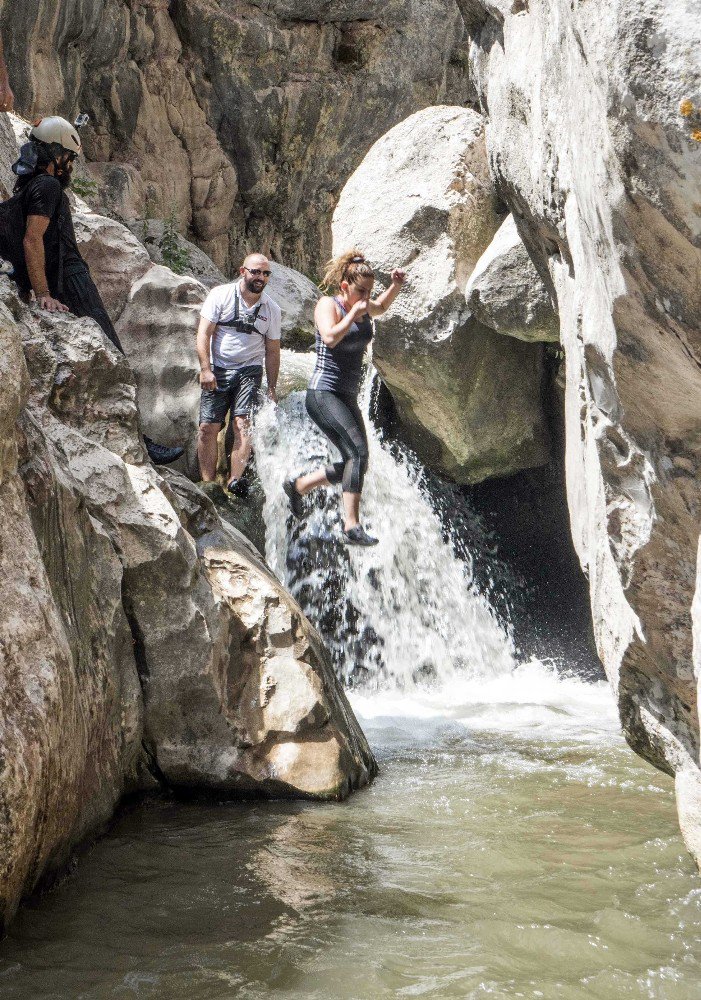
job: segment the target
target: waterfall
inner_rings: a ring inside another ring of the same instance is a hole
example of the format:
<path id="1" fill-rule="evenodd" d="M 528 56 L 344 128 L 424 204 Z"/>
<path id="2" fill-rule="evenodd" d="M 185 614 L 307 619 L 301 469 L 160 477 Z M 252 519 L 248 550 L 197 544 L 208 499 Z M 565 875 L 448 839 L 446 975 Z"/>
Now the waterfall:
<path id="1" fill-rule="evenodd" d="M 309 514 L 301 524 L 293 520 L 281 485 L 285 479 L 328 463 L 334 450 L 306 414 L 303 391 L 292 391 L 279 406 L 266 405 L 258 415 L 254 435 L 257 471 L 264 488 L 268 562 L 324 637 L 342 679 L 348 686 L 365 689 L 426 690 L 448 687 L 456 681 L 485 680 L 512 673 L 516 658 L 510 635 L 474 583 L 470 553 L 461 553 L 446 533 L 425 484 L 421 466 L 407 451 L 386 445 L 366 416 L 371 458 L 362 498 L 361 519 L 370 531 L 380 537 L 379 545 L 368 549 L 348 547 L 341 541 L 341 488 L 321 488 L 308 497 Z M 363 395 L 367 414 L 372 371 L 368 373 Z M 312 364 L 314 358 L 304 357 L 304 365 Z"/>

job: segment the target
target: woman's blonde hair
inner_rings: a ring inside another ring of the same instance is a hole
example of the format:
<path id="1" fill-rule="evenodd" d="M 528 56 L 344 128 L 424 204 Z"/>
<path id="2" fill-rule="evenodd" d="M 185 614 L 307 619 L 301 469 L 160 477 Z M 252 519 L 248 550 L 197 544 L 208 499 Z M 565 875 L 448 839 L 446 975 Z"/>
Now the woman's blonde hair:
<path id="1" fill-rule="evenodd" d="M 325 266 L 325 272 L 320 286 L 321 290 L 338 290 L 342 281 L 345 280 L 354 285 L 359 278 L 374 278 L 374 272 L 363 253 L 357 249 L 351 249 L 342 255 L 329 261 Z"/>

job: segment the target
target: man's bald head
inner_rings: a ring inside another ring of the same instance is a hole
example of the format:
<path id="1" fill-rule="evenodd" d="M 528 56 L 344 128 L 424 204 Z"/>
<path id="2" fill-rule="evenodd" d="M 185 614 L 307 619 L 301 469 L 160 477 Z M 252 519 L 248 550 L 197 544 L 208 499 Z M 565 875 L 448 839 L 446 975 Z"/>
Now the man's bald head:
<path id="1" fill-rule="evenodd" d="M 250 295 L 259 297 L 262 293 L 270 276 L 270 263 L 265 255 L 258 253 L 253 253 L 246 257 L 240 270 L 245 291 Z M 252 273 L 254 271 L 259 273 Z"/>
<path id="2" fill-rule="evenodd" d="M 243 267 L 248 269 L 253 268 L 264 269 L 270 269 L 268 259 L 265 255 L 258 253 L 248 254 L 243 263 Z"/>

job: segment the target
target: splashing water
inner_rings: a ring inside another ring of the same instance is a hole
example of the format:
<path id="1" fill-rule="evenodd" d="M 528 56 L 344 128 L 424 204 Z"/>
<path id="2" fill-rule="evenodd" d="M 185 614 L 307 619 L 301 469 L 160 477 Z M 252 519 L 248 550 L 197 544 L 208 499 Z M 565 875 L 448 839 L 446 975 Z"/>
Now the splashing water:
<path id="1" fill-rule="evenodd" d="M 473 583 L 470 561 L 458 557 L 422 484 L 422 468 L 409 454 L 385 447 L 370 420 L 366 420 L 371 457 L 362 500 L 361 520 L 381 539 L 372 549 L 347 548 L 341 538 L 340 488 L 318 489 L 309 503 L 310 513 L 301 524 L 293 523 L 282 487 L 282 480 L 329 463 L 333 448 L 304 412 L 304 393 L 292 392 L 280 407 L 266 406 L 259 415 L 255 431 L 257 466 L 266 496 L 267 560 L 323 634 L 340 673 L 351 686 L 405 690 L 444 687 L 459 679 L 484 678 L 510 674 L 516 665 L 512 640 Z M 367 411 L 370 376 L 364 392 Z"/>

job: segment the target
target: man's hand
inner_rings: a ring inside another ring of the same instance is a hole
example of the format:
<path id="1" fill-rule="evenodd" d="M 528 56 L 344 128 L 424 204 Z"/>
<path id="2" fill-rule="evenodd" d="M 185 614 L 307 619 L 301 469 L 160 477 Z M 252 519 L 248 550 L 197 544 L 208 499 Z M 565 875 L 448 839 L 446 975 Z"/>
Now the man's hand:
<path id="1" fill-rule="evenodd" d="M 216 378 L 211 369 L 203 369 L 200 374 L 200 384 L 202 389 L 211 391 L 216 390 L 217 386 Z"/>
<path id="2" fill-rule="evenodd" d="M 401 269 L 394 269 L 391 273 L 391 279 L 392 283 L 400 286 L 403 285 L 406 280 L 406 272 Z"/>
<path id="3" fill-rule="evenodd" d="M 277 396 L 276 388 L 268 385 L 267 393 L 268 397 L 273 403 L 277 404 L 278 401 Z"/>
<path id="4" fill-rule="evenodd" d="M 40 309 L 46 310 L 50 312 L 70 312 L 69 308 L 58 300 L 54 298 L 49 294 L 37 296 L 37 303 Z"/>

